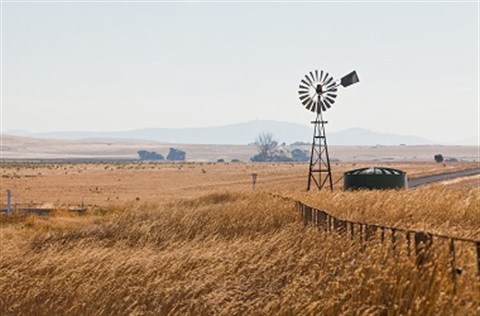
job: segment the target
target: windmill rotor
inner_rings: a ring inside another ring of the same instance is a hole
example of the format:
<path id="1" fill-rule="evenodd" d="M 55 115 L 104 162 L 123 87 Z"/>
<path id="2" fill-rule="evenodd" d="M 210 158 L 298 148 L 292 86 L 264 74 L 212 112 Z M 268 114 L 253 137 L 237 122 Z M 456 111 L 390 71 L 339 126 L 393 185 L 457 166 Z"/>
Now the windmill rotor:
<path id="1" fill-rule="evenodd" d="M 321 111 L 325 111 L 331 107 L 335 101 L 337 94 L 337 90 L 336 88 L 337 84 L 333 77 L 327 72 L 315 70 L 308 73 L 301 79 L 298 92 L 300 100 L 306 109 L 315 113 L 320 113 Z"/>

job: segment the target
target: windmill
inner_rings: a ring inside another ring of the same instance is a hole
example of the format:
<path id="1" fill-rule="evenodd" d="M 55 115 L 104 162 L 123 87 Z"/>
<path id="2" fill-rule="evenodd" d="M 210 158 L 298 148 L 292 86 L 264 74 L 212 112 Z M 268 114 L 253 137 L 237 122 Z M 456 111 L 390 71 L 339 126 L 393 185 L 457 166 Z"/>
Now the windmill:
<path id="1" fill-rule="evenodd" d="M 326 72 L 316 70 L 306 74 L 300 83 L 298 92 L 300 100 L 307 110 L 316 113 L 316 120 L 311 122 L 314 126 L 313 140 L 311 150 L 307 190 L 310 190 L 312 180 L 320 191 L 327 183 L 333 191 L 333 186 L 330 163 L 325 131 L 325 126 L 328 122 L 323 120 L 323 112 L 331 108 L 337 97 L 337 86 L 347 87 L 360 81 L 355 70 L 340 79 L 336 80 Z"/>

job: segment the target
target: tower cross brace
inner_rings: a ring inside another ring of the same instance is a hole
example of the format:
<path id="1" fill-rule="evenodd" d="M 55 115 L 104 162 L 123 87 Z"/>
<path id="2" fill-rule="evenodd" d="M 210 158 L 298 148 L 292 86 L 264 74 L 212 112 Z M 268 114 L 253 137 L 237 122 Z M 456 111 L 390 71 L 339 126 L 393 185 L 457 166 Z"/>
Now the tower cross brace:
<path id="1" fill-rule="evenodd" d="M 328 185 L 333 192 L 333 184 L 332 180 L 330 162 L 326 138 L 325 126 L 328 122 L 323 120 L 322 110 L 320 110 L 317 115 L 316 120 L 311 122 L 314 126 L 314 131 L 310 159 L 307 192 L 312 188 L 312 183 L 320 190 Z"/>

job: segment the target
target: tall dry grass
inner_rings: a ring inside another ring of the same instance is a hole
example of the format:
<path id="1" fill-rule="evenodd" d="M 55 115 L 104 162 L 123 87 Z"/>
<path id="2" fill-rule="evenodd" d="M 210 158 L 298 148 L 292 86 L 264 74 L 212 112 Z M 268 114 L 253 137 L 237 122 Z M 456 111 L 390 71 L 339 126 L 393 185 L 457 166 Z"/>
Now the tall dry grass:
<path id="1" fill-rule="evenodd" d="M 264 193 L 239 193 L 223 192 L 165 205 L 131 206 L 126 210 L 112 212 L 107 216 L 90 216 L 75 224 L 63 226 L 57 230 L 44 228 L 48 219 L 30 219 L 31 223 L 11 223 L 2 225 L 0 273 L 0 315 L 283 315 L 343 315 L 362 314 L 385 315 L 424 315 L 479 314 L 480 304 L 476 287 L 467 287 L 457 296 L 453 294 L 449 275 L 432 265 L 419 272 L 408 257 L 394 255 L 383 247 L 373 244 L 364 249 L 354 241 L 323 233 L 314 228 L 302 226 L 294 210 L 294 204 Z"/>
<path id="2" fill-rule="evenodd" d="M 326 210 L 331 214 L 340 218 L 354 221 L 391 226 L 397 226 L 414 230 L 425 230 L 434 233 L 476 239 L 480 239 L 480 185 L 468 188 L 456 188 L 440 185 L 435 185 L 406 190 L 362 190 L 350 192 L 338 191 L 330 192 L 325 190 L 321 191 L 301 192 L 293 193 L 285 191 L 284 196 L 290 196 L 318 209 Z"/>

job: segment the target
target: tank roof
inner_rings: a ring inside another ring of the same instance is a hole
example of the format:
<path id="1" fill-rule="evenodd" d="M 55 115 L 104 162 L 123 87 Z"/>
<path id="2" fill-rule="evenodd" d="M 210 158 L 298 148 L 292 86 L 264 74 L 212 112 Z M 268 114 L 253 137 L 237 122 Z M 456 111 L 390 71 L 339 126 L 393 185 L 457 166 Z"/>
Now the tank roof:
<path id="1" fill-rule="evenodd" d="M 400 175 L 405 174 L 405 172 L 400 170 L 391 168 L 383 167 L 365 167 L 367 168 L 363 168 L 352 170 L 345 172 L 345 175 Z"/>

